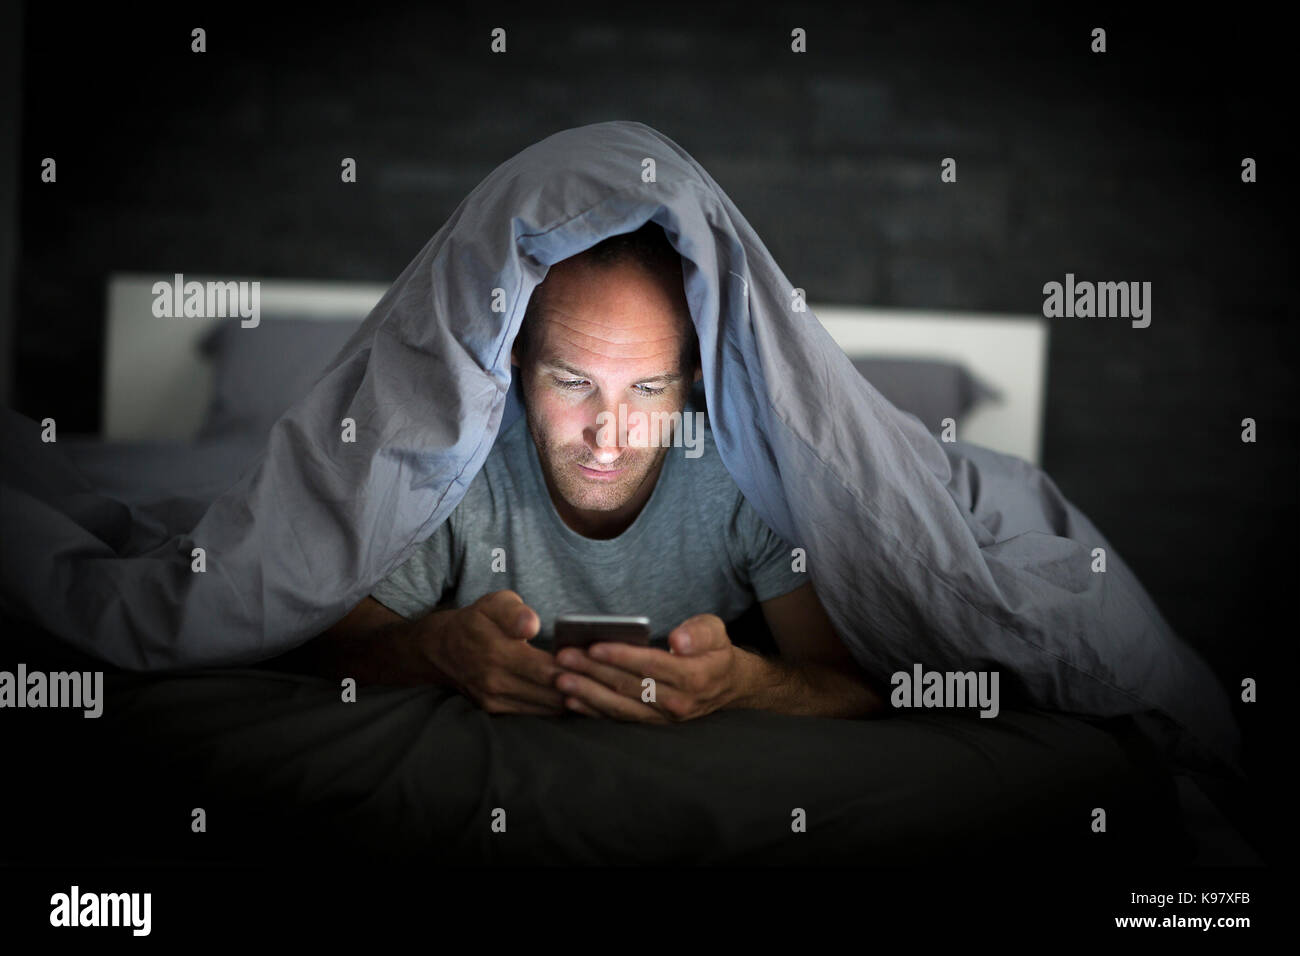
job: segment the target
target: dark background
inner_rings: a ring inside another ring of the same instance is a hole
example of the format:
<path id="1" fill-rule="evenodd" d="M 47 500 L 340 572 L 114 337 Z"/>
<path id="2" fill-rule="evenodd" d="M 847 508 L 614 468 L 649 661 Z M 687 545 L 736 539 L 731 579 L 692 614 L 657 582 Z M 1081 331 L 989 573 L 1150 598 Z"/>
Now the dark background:
<path id="1" fill-rule="evenodd" d="M 1134 330 L 1126 319 L 1053 319 L 1042 467 L 1130 562 L 1176 630 L 1204 653 L 1235 697 L 1241 677 L 1278 674 L 1277 648 L 1294 629 L 1297 449 L 1292 154 L 1282 150 L 1294 113 L 1284 32 L 1261 15 L 1172 20 L 1092 3 L 1076 12 L 899 3 L 862 5 L 534 5 L 516 12 L 496 2 L 457 12 L 419 3 L 278 14 L 263 6 L 189 5 L 78 10 L 74 23 L 59 6 L 27 4 L 0 52 L 4 195 L 0 213 L 0 379 L 14 408 L 35 419 L 54 416 L 65 434 L 98 429 L 106 276 L 116 270 L 392 281 L 483 176 L 526 145 L 562 128 L 611 119 L 639 119 L 672 137 L 709 171 L 756 229 L 786 273 L 815 302 L 1040 314 L 1047 280 L 1152 281 L 1152 326 Z M 1256 777 L 1269 785 L 1260 712 L 1237 703 Z M 357 158 L 359 183 L 339 183 L 341 157 Z M 808 54 L 789 52 L 791 27 L 808 29 Z M 42 157 L 58 159 L 58 185 L 39 182 Z M 191 27 L 207 28 L 208 53 L 189 53 Z M 1089 53 L 1092 27 L 1107 28 L 1109 53 Z M 939 161 L 957 158 L 958 184 L 939 183 Z M 508 54 L 488 52 L 493 27 L 508 29 Z M 1259 183 L 1239 181 L 1244 156 L 1259 161 Z M 1257 419 L 1259 443 L 1240 442 L 1242 418 Z"/>

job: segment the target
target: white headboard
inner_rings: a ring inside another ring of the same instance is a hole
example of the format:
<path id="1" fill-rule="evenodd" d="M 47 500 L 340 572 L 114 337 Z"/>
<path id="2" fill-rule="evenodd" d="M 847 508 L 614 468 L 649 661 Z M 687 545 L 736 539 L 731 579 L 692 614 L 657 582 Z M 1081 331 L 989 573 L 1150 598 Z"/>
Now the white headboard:
<path id="1" fill-rule="evenodd" d="M 958 426 L 957 438 L 1014 455 L 1039 465 L 1045 397 L 1049 330 L 1045 317 L 972 313 L 809 305 L 825 328 L 850 357 L 869 356 L 910 357 L 947 360 L 963 364 L 971 374 L 1000 393 L 999 400 L 979 403 Z"/>
<path id="2" fill-rule="evenodd" d="M 230 318 L 156 318 L 153 313 L 153 283 L 173 280 L 173 274 L 111 274 L 108 280 L 102 437 L 106 440 L 192 439 L 198 432 L 212 392 L 211 369 L 196 349 L 204 334 L 216 323 L 238 321 Z M 289 316 L 347 320 L 366 316 L 390 286 L 340 281 L 259 280 L 261 322 Z M 207 282 L 215 277 L 185 274 L 185 281 Z M 242 277 L 222 276 L 218 281 L 241 281 Z"/>
<path id="3" fill-rule="evenodd" d="M 962 362 L 973 375 L 999 392 L 1000 400 L 980 403 L 959 426 L 958 438 L 1039 463 L 1049 326 L 1043 317 L 810 305 L 811 310 L 850 357 L 889 356 Z M 113 274 L 109 278 L 104 390 L 104 440 L 191 439 L 198 431 L 211 394 L 211 371 L 197 351 L 197 344 L 214 322 L 239 320 L 207 318 L 160 319 L 153 316 L 153 283 L 173 280 L 170 274 Z M 260 279 L 260 321 L 289 317 L 353 319 L 367 315 L 390 286 L 370 283 Z M 238 281 L 240 277 L 185 275 L 186 281 Z"/>

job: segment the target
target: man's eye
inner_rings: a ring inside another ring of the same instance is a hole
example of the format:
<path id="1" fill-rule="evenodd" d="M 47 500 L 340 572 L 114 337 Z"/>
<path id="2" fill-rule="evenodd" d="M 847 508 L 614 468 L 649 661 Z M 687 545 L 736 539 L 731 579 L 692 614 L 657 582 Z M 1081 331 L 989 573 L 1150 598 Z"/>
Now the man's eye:
<path id="1" fill-rule="evenodd" d="M 558 387 L 571 390 L 582 388 L 589 384 L 587 380 L 577 379 L 560 379 L 556 378 L 555 382 Z M 638 385 L 633 387 L 641 394 L 648 397 L 658 396 L 664 393 L 666 389 L 663 387 L 656 388 L 648 385 Z"/>

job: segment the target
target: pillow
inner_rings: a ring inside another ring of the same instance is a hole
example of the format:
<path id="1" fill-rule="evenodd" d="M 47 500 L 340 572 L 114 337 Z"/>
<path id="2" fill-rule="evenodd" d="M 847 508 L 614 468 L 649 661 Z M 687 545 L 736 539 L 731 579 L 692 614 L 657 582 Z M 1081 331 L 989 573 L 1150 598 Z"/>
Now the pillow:
<path id="1" fill-rule="evenodd" d="M 307 394 L 333 358 L 360 326 L 365 318 L 329 320 L 298 317 L 266 319 L 253 328 L 245 328 L 233 320 L 220 323 L 203 337 L 198 346 L 200 354 L 213 365 L 213 390 L 206 416 L 197 436 L 199 441 L 264 435 L 288 408 Z"/>
<path id="2" fill-rule="evenodd" d="M 920 359 L 873 357 L 852 359 L 853 366 L 887 399 L 900 410 L 913 414 L 932 432 L 940 432 L 944 418 L 950 417 L 959 422 L 977 405 L 984 401 L 1001 399 L 1000 393 L 977 378 L 964 366 L 958 363 Z"/>

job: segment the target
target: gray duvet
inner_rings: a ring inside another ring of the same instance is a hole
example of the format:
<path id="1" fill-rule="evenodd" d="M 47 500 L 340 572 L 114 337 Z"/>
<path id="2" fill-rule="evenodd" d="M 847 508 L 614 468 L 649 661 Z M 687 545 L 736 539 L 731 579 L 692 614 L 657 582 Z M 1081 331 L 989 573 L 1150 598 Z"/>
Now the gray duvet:
<path id="1" fill-rule="evenodd" d="M 667 137 L 637 122 L 608 122 L 560 132 L 522 151 L 485 177 L 405 270 L 308 393 L 277 421 L 253 467 L 202 511 L 177 507 L 142 520 L 136 508 L 96 489 L 30 420 L 7 410 L 0 414 L 0 589 L 5 605 L 90 655 L 132 671 L 253 664 L 299 645 L 336 621 L 404 560 L 456 507 L 503 427 L 518 414 L 508 353 L 533 289 L 553 264 L 613 234 L 657 221 L 683 257 L 686 292 L 700 341 L 706 399 L 718 453 L 746 497 L 775 532 L 806 552 L 809 573 L 841 636 L 863 668 L 887 685 L 894 672 L 997 670 L 1004 690 L 1028 706 L 1100 718 L 1130 714 L 1173 762 L 1191 767 L 1237 770 L 1239 738 L 1227 696 L 1208 667 L 1172 630 L 1119 554 L 1041 470 L 1019 459 L 960 442 L 941 443 L 918 419 L 893 407 L 856 369 L 810 312 L 796 309 L 793 287 L 739 211 L 700 165 Z M 1096 549 L 1105 551 L 1105 572 L 1093 571 Z M 195 549 L 202 549 L 204 571 L 195 571 Z"/>

